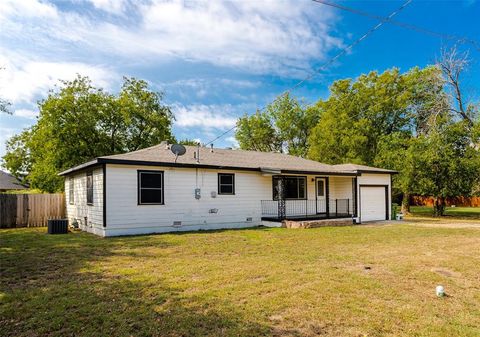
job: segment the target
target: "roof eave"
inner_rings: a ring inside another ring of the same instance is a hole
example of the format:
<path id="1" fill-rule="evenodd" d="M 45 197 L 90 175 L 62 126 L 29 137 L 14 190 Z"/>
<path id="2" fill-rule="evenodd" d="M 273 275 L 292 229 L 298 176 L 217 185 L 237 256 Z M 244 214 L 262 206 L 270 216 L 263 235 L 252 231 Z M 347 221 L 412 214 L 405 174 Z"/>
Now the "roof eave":
<path id="1" fill-rule="evenodd" d="M 71 168 L 66 170 L 59 173 L 57 174 L 60 176 L 65 176 L 73 173 L 79 171 L 95 166 L 99 164 L 100 164 L 99 158 L 97 158 L 93 160 Z"/>
<path id="2" fill-rule="evenodd" d="M 147 166 L 181 167 L 188 168 L 198 168 L 215 169 L 232 170 L 255 171 L 261 172 L 266 168 L 224 166 L 220 165 L 197 164 L 185 163 L 159 162 L 135 160 L 99 157 L 91 161 L 71 168 L 58 174 L 64 176 L 99 165 L 104 164 L 132 165 Z M 278 170 L 280 174 L 304 174 L 321 175 L 344 176 L 357 176 L 362 174 L 351 171 L 307 170 L 293 170 L 275 169 L 276 173 Z"/>

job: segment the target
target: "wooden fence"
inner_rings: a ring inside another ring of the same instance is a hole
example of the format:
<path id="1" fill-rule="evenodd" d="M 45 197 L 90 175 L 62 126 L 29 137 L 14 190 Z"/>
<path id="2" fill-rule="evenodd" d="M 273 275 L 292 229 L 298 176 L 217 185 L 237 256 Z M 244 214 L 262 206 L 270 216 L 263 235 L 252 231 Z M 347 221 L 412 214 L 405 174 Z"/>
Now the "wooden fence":
<path id="1" fill-rule="evenodd" d="M 445 198 L 445 202 L 448 207 L 454 205 L 458 207 L 480 207 L 480 197 L 453 197 L 451 198 Z M 412 196 L 410 200 L 411 205 L 420 206 L 434 206 L 434 197 Z"/>
<path id="2" fill-rule="evenodd" d="M 36 227 L 47 226 L 47 219 L 60 219 L 65 217 L 65 198 L 63 193 L 56 194 L 0 194 L 0 228 L 29 227 Z"/>

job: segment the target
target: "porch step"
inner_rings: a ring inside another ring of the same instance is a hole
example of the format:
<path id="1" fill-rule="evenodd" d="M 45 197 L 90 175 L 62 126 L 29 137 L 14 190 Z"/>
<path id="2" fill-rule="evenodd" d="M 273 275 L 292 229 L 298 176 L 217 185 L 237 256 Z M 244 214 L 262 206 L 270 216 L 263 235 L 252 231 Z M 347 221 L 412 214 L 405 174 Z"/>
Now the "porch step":
<path id="1" fill-rule="evenodd" d="M 282 221 L 282 227 L 287 228 L 314 228 L 330 226 L 348 226 L 353 224 L 353 218 L 343 218 L 341 219 L 334 219 L 312 220 L 299 221 L 291 220 L 286 220 Z"/>

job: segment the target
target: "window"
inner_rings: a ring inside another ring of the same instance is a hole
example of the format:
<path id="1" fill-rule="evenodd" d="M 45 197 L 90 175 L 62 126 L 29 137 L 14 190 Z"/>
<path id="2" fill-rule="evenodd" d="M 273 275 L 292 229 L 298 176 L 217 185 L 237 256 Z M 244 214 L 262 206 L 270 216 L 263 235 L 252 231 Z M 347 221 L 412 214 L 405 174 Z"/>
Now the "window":
<path id="1" fill-rule="evenodd" d="M 218 194 L 230 195 L 234 195 L 235 193 L 235 179 L 234 174 L 220 173 L 218 175 Z"/>
<path id="2" fill-rule="evenodd" d="M 69 180 L 69 202 L 72 206 L 74 203 L 74 179 L 72 176 Z"/>
<path id="3" fill-rule="evenodd" d="M 278 200 L 280 195 L 283 193 L 285 199 L 306 199 L 306 177 L 298 176 L 285 176 L 281 177 L 277 176 L 273 176 L 273 199 Z M 282 179 L 284 181 L 284 185 L 282 189 Z"/>
<path id="4" fill-rule="evenodd" d="M 163 188 L 164 184 L 163 175 L 163 171 L 138 171 L 138 204 L 147 205 L 164 205 L 164 192 Z"/>
<path id="5" fill-rule="evenodd" d="M 325 180 L 323 179 L 318 179 L 317 177 L 317 196 L 320 197 L 325 197 Z"/>
<path id="6" fill-rule="evenodd" d="M 86 188 L 87 196 L 87 205 L 93 205 L 93 173 L 94 172 L 90 171 L 88 172 L 87 173 L 87 184 Z"/>

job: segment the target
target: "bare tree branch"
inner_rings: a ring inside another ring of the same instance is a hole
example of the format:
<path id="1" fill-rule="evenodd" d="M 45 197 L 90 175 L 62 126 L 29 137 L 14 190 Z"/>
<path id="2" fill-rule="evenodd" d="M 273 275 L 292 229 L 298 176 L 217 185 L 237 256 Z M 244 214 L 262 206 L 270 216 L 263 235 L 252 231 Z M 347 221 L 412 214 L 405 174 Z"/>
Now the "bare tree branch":
<path id="1" fill-rule="evenodd" d="M 451 90 L 451 94 L 458 108 L 451 107 L 450 110 L 460 116 L 462 119 L 467 121 L 470 126 L 473 126 L 473 118 L 471 115 L 472 112 L 465 100 L 462 90 L 461 83 L 461 75 L 468 67 L 470 63 L 469 55 L 468 51 L 464 52 L 458 52 L 457 47 L 455 46 L 449 49 L 443 48 L 441 54 L 440 58 L 437 62 L 437 65 L 441 70 L 445 78 L 447 85 Z"/>

